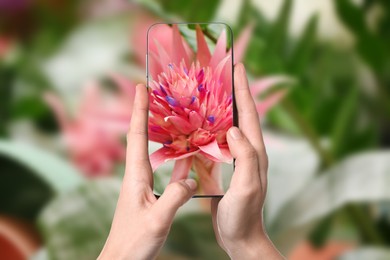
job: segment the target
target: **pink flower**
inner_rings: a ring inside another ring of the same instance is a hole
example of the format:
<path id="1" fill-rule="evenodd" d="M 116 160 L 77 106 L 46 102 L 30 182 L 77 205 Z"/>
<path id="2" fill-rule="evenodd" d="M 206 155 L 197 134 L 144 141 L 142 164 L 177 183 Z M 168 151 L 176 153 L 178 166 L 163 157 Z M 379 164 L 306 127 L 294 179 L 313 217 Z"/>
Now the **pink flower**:
<path id="1" fill-rule="evenodd" d="M 161 148 L 150 155 L 153 172 L 162 164 L 170 160 L 176 160 L 171 178 L 171 182 L 187 177 L 191 168 L 198 174 L 201 191 L 206 194 L 223 194 L 221 183 L 220 162 L 231 163 L 232 159 L 226 140 L 226 132 L 232 125 L 232 115 L 231 52 L 226 50 L 226 31 L 222 32 L 216 44 L 213 55 L 211 54 L 202 31 L 198 25 L 196 29 L 197 53 L 195 54 L 180 34 L 177 25 L 171 27 L 159 25 L 157 30 L 151 29 L 149 39 L 149 67 L 151 79 L 150 86 L 150 106 L 151 116 L 149 120 L 149 140 L 162 144 Z M 276 84 L 286 81 L 287 77 L 277 76 L 258 80 L 251 86 L 252 94 L 256 96 Z M 243 56 L 252 31 L 252 26 L 248 26 L 236 42 L 234 56 L 235 62 L 239 62 Z M 284 96 L 285 92 L 278 91 L 262 101 L 257 102 L 257 109 L 261 116 Z"/>
<path id="2" fill-rule="evenodd" d="M 260 99 L 257 97 L 259 96 L 271 88 L 276 85 L 293 82 L 293 79 L 287 76 L 278 75 L 274 76 L 271 76 L 259 79 L 251 83 L 250 86 L 251 93 L 255 100 L 257 111 L 261 117 L 265 116 L 266 112 L 276 104 L 286 95 L 287 91 L 286 89 L 280 90 L 267 95 L 266 98 Z"/>
<path id="3" fill-rule="evenodd" d="M 73 161 L 87 176 L 92 177 L 107 175 L 112 173 L 115 163 L 124 160 L 125 156 L 125 147 L 122 141 L 123 137 L 127 130 L 131 116 L 132 107 L 135 88 L 134 85 L 121 76 L 117 75 L 112 75 L 113 80 L 116 82 L 119 88 L 119 93 L 112 96 L 103 96 L 98 85 L 92 83 L 86 86 L 85 90 L 82 97 L 81 104 L 75 116 L 71 118 L 66 112 L 64 106 L 60 99 L 54 93 L 47 93 L 44 98 L 54 111 L 60 124 L 65 141 L 66 147 Z"/>
<path id="4" fill-rule="evenodd" d="M 150 75 L 153 80 L 150 81 L 150 109 L 151 115 L 149 121 L 149 140 L 160 143 L 164 145 L 150 156 L 152 169 L 156 170 L 160 165 L 169 160 L 176 160 L 172 175 L 171 181 L 187 178 L 190 168 L 194 167 L 199 177 L 201 187 L 206 194 L 222 194 L 217 174 L 212 178 L 211 172 L 219 168 L 218 163 L 222 162 L 231 163 L 232 159 L 226 140 L 226 132 L 232 125 L 233 119 L 232 110 L 232 79 L 231 52 L 226 50 L 226 32 L 222 31 L 212 55 L 211 54 L 202 31 L 198 25 L 196 29 L 198 51 L 195 55 L 180 34 L 176 24 L 171 28 L 160 24 L 157 33 L 161 32 L 160 28 L 166 29 L 165 39 L 161 44 L 158 40 L 160 35 L 155 35 L 155 30 L 151 29 L 150 36 L 149 54 Z"/>

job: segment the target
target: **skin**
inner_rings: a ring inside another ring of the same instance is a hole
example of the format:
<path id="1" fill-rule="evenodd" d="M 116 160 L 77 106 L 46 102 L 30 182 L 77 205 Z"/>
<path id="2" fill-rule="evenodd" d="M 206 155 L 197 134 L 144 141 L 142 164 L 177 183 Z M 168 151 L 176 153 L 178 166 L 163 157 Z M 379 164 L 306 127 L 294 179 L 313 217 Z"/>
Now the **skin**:
<path id="1" fill-rule="evenodd" d="M 237 64 L 234 71 L 236 100 L 238 111 L 239 121 L 242 131 L 236 127 L 229 129 L 227 139 L 231 152 L 236 161 L 236 167 L 228 190 L 222 199 L 213 199 L 211 204 L 214 229 L 218 243 L 232 259 L 284 259 L 274 246 L 268 237 L 264 228 L 262 214 L 263 206 L 266 194 L 268 161 L 264 144 L 258 116 L 253 99 L 249 90 L 245 69 L 242 64 Z M 148 117 L 148 94 L 145 85 L 137 85 L 135 101 L 130 129 L 127 138 L 128 143 L 125 174 L 112 225 L 107 241 L 98 259 L 152 259 L 156 258 L 167 237 L 175 215 L 178 209 L 194 195 L 197 185 L 194 180 L 182 180 L 168 185 L 163 195 L 157 200 L 153 193 L 153 174 L 149 160 L 147 131 Z"/>

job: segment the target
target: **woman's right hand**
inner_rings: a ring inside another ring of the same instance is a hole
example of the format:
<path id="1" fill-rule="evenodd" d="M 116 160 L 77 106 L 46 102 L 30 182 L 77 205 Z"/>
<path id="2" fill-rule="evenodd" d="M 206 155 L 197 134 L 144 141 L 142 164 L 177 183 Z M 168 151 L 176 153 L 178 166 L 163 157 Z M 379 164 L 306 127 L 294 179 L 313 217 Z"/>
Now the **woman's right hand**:
<path id="1" fill-rule="evenodd" d="M 239 125 L 242 131 L 236 127 L 232 127 L 228 132 L 227 139 L 232 156 L 236 159 L 235 164 L 235 171 L 232 177 L 230 187 L 222 199 L 218 198 L 212 199 L 212 213 L 214 229 L 218 243 L 232 259 L 284 259 L 274 246 L 268 237 L 264 228 L 262 215 L 267 186 L 267 177 L 268 161 L 261 131 L 259 119 L 253 99 L 250 92 L 246 76 L 245 67 L 241 64 L 236 64 L 234 74 L 234 88 L 239 120 Z"/>

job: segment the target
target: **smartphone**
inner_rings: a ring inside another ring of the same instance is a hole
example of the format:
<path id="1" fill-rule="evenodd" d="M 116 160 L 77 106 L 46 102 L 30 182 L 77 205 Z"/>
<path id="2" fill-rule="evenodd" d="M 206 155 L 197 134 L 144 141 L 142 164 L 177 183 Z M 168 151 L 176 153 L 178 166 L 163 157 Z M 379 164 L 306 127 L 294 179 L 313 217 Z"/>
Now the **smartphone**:
<path id="1" fill-rule="evenodd" d="M 147 84 L 149 95 L 149 115 L 148 124 L 149 156 L 154 176 L 154 192 L 156 196 L 161 195 L 168 184 L 182 179 L 193 178 L 198 182 L 198 189 L 194 197 L 222 197 L 228 188 L 234 170 L 233 159 L 230 153 L 226 138 L 226 134 L 229 128 L 237 123 L 233 84 L 233 36 L 231 28 L 227 25 L 222 23 L 179 23 L 169 24 L 157 23 L 150 27 L 147 34 L 147 54 L 146 58 Z"/>

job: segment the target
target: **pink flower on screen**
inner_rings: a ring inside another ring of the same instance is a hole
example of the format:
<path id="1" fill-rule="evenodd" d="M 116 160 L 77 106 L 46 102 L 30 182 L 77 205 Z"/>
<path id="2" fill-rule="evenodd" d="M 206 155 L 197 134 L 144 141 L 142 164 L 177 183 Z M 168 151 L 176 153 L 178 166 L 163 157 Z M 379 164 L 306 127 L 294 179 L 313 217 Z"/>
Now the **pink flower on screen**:
<path id="1" fill-rule="evenodd" d="M 201 189 L 207 194 L 217 194 L 222 192 L 217 178 L 210 179 L 210 171 L 214 169 L 216 164 L 222 162 L 233 162 L 226 140 L 226 132 L 232 125 L 233 120 L 232 109 L 232 56 L 226 50 L 227 39 L 225 30 L 223 30 L 216 44 L 213 55 L 210 51 L 202 31 L 198 25 L 196 29 L 197 51 L 195 54 L 181 35 L 177 25 L 173 25 L 171 29 L 168 25 L 158 25 L 158 29 L 150 31 L 149 40 L 149 67 L 151 79 L 149 83 L 150 91 L 150 107 L 151 115 L 149 119 L 149 140 L 163 144 L 161 148 L 151 154 L 150 159 L 153 171 L 157 169 L 161 164 L 170 160 L 176 160 L 172 174 L 171 181 L 187 178 L 191 167 L 193 167 L 199 178 Z M 166 31 L 164 41 L 159 42 L 161 27 Z M 209 170 L 204 166 L 207 161 L 212 162 Z M 209 179 L 206 183 L 205 178 Z"/>
<path id="2" fill-rule="evenodd" d="M 171 182 L 187 177 L 191 168 L 198 174 L 201 191 L 207 194 L 223 194 L 221 187 L 220 162 L 231 163 L 232 159 L 226 140 L 226 132 L 232 125 L 232 81 L 231 53 L 227 48 L 227 34 L 223 30 L 216 43 L 212 54 L 200 27 L 196 26 L 196 36 L 197 52 L 193 53 L 187 42 L 181 35 L 177 26 L 160 25 L 157 30 L 151 30 L 149 38 L 149 67 L 151 79 L 150 83 L 150 104 L 151 116 L 149 120 L 149 139 L 154 142 L 161 143 L 162 147 L 153 153 L 150 157 L 153 171 L 168 160 L 175 160 L 175 164 L 171 178 Z M 286 77 L 278 76 L 255 81 L 251 89 L 253 95 L 256 96 L 274 85 L 285 81 Z M 235 44 L 235 62 L 240 61 L 245 52 L 252 28 L 247 26 Z M 284 96 L 285 92 L 277 92 L 257 103 L 258 112 L 262 115 L 279 100 Z"/>

